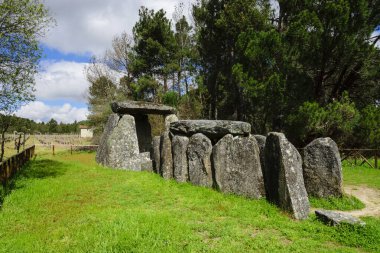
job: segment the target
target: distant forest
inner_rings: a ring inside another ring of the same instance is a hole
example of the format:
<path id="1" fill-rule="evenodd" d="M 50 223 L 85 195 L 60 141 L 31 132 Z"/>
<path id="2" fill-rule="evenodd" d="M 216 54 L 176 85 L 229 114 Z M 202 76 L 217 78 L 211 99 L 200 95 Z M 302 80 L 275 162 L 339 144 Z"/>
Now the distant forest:
<path id="1" fill-rule="evenodd" d="M 79 126 L 82 125 L 86 125 L 87 123 L 86 121 L 76 122 L 67 124 L 60 122 L 59 124 L 55 119 L 51 119 L 48 123 L 42 122 L 38 123 L 32 120 L 24 118 L 17 117 L 15 116 L 11 116 L 12 123 L 8 130 L 8 133 L 13 133 L 14 131 L 21 132 L 29 134 L 39 134 L 37 133 L 45 134 L 72 134 L 74 133 L 79 134 L 80 131 Z"/>

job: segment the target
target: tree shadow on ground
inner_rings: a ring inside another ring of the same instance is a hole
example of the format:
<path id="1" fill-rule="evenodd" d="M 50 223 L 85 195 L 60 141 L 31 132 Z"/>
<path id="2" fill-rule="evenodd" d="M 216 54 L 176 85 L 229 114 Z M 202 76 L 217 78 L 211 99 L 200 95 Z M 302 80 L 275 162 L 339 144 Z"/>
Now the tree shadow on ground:
<path id="1" fill-rule="evenodd" d="M 38 179 L 55 178 L 64 175 L 68 168 L 67 164 L 53 160 L 46 159 L 42 160 L 38 160 L 30 161 L 19 170 L 7 183 L 2 186 L 0 185 L 0 209 L 1 211 L 2 204 L 6 196 L 10 194 L 13 191 L 24 187 L 24 184 L 18 184 L 19 181 L 27 179 Z"/>

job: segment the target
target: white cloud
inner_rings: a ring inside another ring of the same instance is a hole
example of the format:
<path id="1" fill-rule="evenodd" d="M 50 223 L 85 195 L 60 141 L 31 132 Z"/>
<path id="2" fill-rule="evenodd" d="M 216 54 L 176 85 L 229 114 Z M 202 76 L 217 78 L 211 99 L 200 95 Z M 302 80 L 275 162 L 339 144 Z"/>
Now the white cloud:
<path id="1" fill-rule="evenodd" d="M 71 123 L 75 121 L 81 121 L 87 119 L 88 112 L 87 108 L 77 108 L 67 103 L 61 106 L 50 106 L 40 101 L 36 101 L 21 107 L 16 113 L 17 116 L 31 119 L 37 122 L 46 122 L 53 118 L 59 122 L 67 123 Z"/>
<path id="2" fill-rule="evenodd" d="M 64 61 L 53 62 L 49 61 L 45 61 L 41 63 L 42 70 L 36 77 L 36 96 L 38 100 L 64 99 L 79 102 L 86 102 L 88 86 L 89 86 L 84 73 L 84 69 L 87 64 L 85 63 L 70 62 Z"/>
<path id="3" fill-rule="evenodd" d="M 43 42 L 50 47 L 65 53 L 73 53 L 80 54 L 89 53 L 97 55 L 103 53 L 105 49 L 109 48 L 113 37 L 118 34 L 124 31 L 132 34 L 132 29 L 138 18 L 138 9 L 142 6 L 157 10 L 162 8 L 167 11 L 168 18 L 171 18 L 176 5 L 182 2 L 188 3 L 189 0 L 109 0 L 101 0 L 48 0 L 45 5 L 50 9 L 52 16 L 57 20 L 57 25 L 50 30 Z"/>

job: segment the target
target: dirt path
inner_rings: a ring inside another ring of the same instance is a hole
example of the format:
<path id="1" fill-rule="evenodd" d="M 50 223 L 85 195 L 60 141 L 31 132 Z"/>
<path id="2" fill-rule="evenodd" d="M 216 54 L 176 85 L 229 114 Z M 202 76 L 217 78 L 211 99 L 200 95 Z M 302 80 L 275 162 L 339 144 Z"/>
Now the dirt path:
<path id="1" fill-rule="evenodd" d="M 364 186 L 345 186 L 344 189 L 346 194 L 355 196 L 357 198 L 363 202 L 366 206 L 365 208 L 361 210 L 347 211 L 339 211 L 341 212 L 350 214 L 357 217 L 362 216 L 373 216 L 380 217 L 380 190 L 375 189 Z"/>

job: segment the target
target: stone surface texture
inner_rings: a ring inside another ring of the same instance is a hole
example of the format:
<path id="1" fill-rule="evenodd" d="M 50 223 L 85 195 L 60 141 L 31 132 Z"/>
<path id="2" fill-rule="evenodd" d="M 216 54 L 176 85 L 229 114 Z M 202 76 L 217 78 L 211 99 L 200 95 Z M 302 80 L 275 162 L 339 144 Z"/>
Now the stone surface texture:
<path id="1" fill-rule="evenodd" d="M 332 197 L 341 197 L 343 194 L 343 188 L 342 184 L 343 180 L 341 158 L 337 144 L 330 138 L 319 138 L 308 144 L 304 150 L 303 165 L 303 172 L 306 189 L 309 195 L 321 198 Z"/>
<path id="2" fill-rule="evenodd" d="M 189 180 L 188 167 L 187 154 L 186 154 L 189 141 L 189 138 L 184 136 L 174 136 L 172 139 L 172 145 L 173 163 L 174 175 L 174 179 L 179 182 L 186 182 Z"/>
<path id="3" fill-rule="evenodd" d="M 302 169 L 302 159 L 296 148 L 290 143 L 282 133 L 269 133 L 266 141 L 265 150 L 265 164 L 264 177 L 266 188 L 267 199 L 278 205 L 282 209 L 291 213 L 295 219 L 307 219 L 309 212 L 309 202 L 307 193 L 304 184 Z"/>
<path id="4" fill-rule="evenodd" d="M 170 125 L 172 122 L 176 122 L 178 121 L 178 117 L 174 114 L 169 114 L 171 115 L 167 115 L 165 118 L 165 127 L 166 131 L 169 131 L 170 129 Z"/>
<path id="5" fill-rule="evenodd" d="M 166 132 L 161 135 L 160 146 L 160 151 L 161 155 L 160 162 L 160 168 L 161 174 L 164 179 L 172 179 L 173 177 L 173 169 L 172 150 L 171 141 L 169 132 Z"/>
<path id="6" fill-rule="evenodd" d="M 112 114 L 109 118 L 102 136 L 96 157 L 96 161 L 101 164 L 113 168 L 136 170 L 141 170 L 141 167 L 139 155 L 139 149 L 136 131 L 136 127 L 134 117 L 129 115 L 125 115 L 122 117 L 116 114 Z"/>
<path id="7" fill-rule="evenodd" d="M 189 178 L 190 182 L 196 185 L 207 187 L 213 187 L 213 180 L 211 163 L 212 145 L 211 140 L 201 133 L 199 133 L 192 136 L 189 140 L 188 148 L 187 153 L 189 172 Z"/>
<path id="8" fill-rule="evenodd" d="M 364 226 L 367 224 L 361 220 L 360 219 L 355 217 L 348 214 L 340 213 L 331 211 L 323 210 L 316 210 L 315 213 L 318 219 L 325 223 L 326 224 L 331 226 L 335 226 L 339 225 L 343 223 L 347 223 L 353 225 L 357 225 Z"/>
<path id="9" fill-rule="evenodd" d="M 164 105 L 159 104 L 140 101 L 128 101 L 124 102 L 115 102 L 111 104 L 112 111 L 115 113 L 120 114 L 130 114 L 134 115 L 141 114 L 156 114 L 163 115 L 174 114 L 176 113 L 176 109 L 172 107 Z"/>
<path id="10" fill-rule="evenodd" d="M 147 115 L 134 115 L 135 120 L 136 124 L 136 129 L 138 140 L 140 153 L 149 152 L 150 152 L 151 147 L 152 143 L 152 138 L 151 133 L 152 131 L 150 123 Z"/>
<path id="11" fill-rule="evenodd" d="M 211 139 L 220 138 L 228 134 L 237 135 L 244 135 L 246 136 L 250 134 L 251 130 L 251 126 L 249 123 L 236 121 L 212 120 L 179 120 L 181 121 L 174 122 L 170 124 L 170 130 L 173 134 L 177 134 L 182 135 L 191 136 L 198 133 L 201 133 Z"/>
<path id="12" fill-rule="evenodd" d="M 259 149 L 256 139 L 252 136 L 246 137 L 234 137 L 230 134 L 223 137 L 213 148 L 212 158 L 215 171 L 215 177 L 218 188 L 223 192 L 236 194 L 252 198 L 260 198 L 265 196 L 264 182 L 260 164 Z"/>
<path id="13" fill-rule="evenodd" d="M 161 153 L 160 155 L 160 150 L 161 136 L 155 136 L 153 139 L 152 144 L 151 157 L 153 161 L 153 169 L 155 173 L 160 174 L 161 174 L 160 166 L 161 164 L 160 160 Z"/>
<path id="14" fill-rule="evenodd" d="M 266 136 L 260 135 L 254 135 L 255 138 L 257 142 L 259 148 L 260 156 L 260 160 L 262 171 L 266 170 L 265 169 L 265 151 L 264 153 L 265 148 Z"/>

